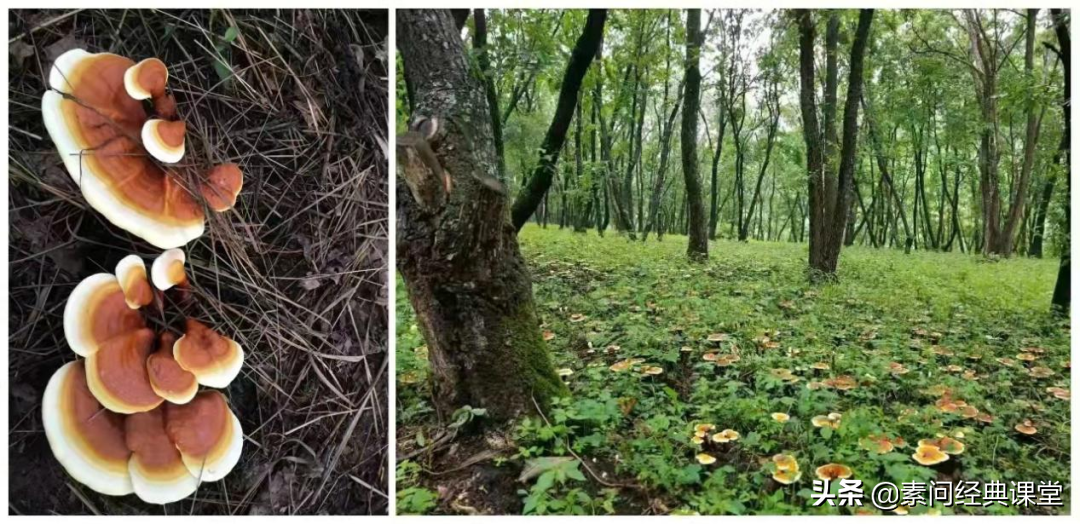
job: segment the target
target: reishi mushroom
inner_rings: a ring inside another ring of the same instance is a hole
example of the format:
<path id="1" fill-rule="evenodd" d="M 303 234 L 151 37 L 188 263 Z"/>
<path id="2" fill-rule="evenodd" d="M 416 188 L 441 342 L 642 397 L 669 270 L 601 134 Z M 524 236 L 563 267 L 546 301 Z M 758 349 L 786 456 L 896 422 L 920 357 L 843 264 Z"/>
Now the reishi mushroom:
<path id="1" fill-rule="evenodd" d="M 97 352 L 101 344 L 112 338 L 146 326 L 138 310 L 131 309 L 119 282 L 113 274 L 101 273 L 91 276 L 80 282 L 72 292 L 67 301 L 64 312 L 64 325 L 65 337 L 72 350 L 79 356 L 87 357 Z"/>
<path id="2" fill-rule="evenodd" d="M 146 366 L 151 387 L 155 393 L 173 404 L 186 404 L 194 397 L 198 390 L 198 383 L 194 375 L 180 366 L 173 356 L 173 347 L 177 338 L 168 332 L 159 335 L 158 349 L 147 358 Z"/>
<path id="3" fill-rule="evenodd" d="M 126 445 L 132 452 L 128 467 L 135 493 L 146 502 L 164 504 L 183 499 L 192 494 L 198 486 L 199 481 L 186 467 L 176 446 L 170 439 L 166 430 L 165 409 L 160 407 L 151 411 L 128 416 L 125 421 L 125 433 Z"/>
<path id="4" fill-rule="evenodd" d="M 205 391 L 200 393 L 190 402 L 183 405 L 167 404 L 165 408 L 166 432 L 180 453 L 184 464 L 192 475 L 204 481 L 216 481 L 228 474 L 238 461 L 242 452 L 243 434 L 239 421 L 229 408 L 223 395 L 216 391 Z"/>
<path id="5" fill-rule="evenodd" d="M 238 375 L 243 362 L 244 352 L 240 345 L 230 339 L 219 334 L 197 320 L 187 319 L 185 334 L 177 340 L 173 346 L 173 357 L 180 367 L 192 373 L 198 382 L 205 386 L 219 388 L 225 387 Z"/>
<path id="6" fill-rule="evenodd" d="M 174 248 L 165 251 L 156 257 L 151 267 L 151 279 L 155 287 L 161 291 L 165 291 L 175 286 L 183 285 L 187 283 L 187 279 L 185 268 L 186 256 L 183 250 Z"/>
<path id="7" fill-rule="evenodd" d="M 115 275 L 125 297 L 125 301 L 130 309 L 138 309 L 153 302 L 153 291 L 148 280 L 145 264 L 138 255 L 127 255 L 117 264 Z"/>
<path id="8" fill-rule="evenodd" d="M 190 191 L 181 184 L 177 175 L 155 162 L 175 163 L 183 157 L 185 125 L 176 119 L 176 102 L 164 90 L 168 75 L 163 62 L 151 58 L 137 64 L 125 57 L 109 53 L 90 53 L 81 49 L 73 49 L 57 57 L 49 73 L 49 90 L 42 96 L 42 114 L 45 125 L 69 173 L 90 205 L 112 223 L 161 248 L 178 247 L 202 235 L 205 225 L 204 209 Z M 242 184 L 242 174 L 234 164 L 223 170 L 212 170 L 198 190 L 213 210 L 230 208 Z M 151 120 L 140 99 L 153 98 L 155 118 Z"/>
<path id="9" fill-rule="evenodd" d="M 111 338 L 100 347 L 98 351 L 87 357 L 85 363 L 87 383 L 91 392 L 106 409 L 115 413 L 128 414 L 150 411 L 160 405 L 164 399 L 156 394 L 151 386 L 148 375 L 146 363 L 154 341 L 154 332 L 147 328 L 141 328 L 126 334 Z"/>
<path id="10" fill-rule="evenodd" d="M 100 493 L 116 496 L 131 494 L 134 490 L 128 469 L 129 451 L 124 441 L 124 416 L 104 410 L 88 388 L 82 360 L 63 365 L 49 380 L 42 399 L 42 420 L 47 439 L 54 455 L 68 473 L 77 481 Z"/>
<path id="11" fill-rule="evenodd" d="M 139 309 L 154 299 L 141 257 L 130 255 L 117 264 L 117 275 L 98 273 L 80 282 L 70 294 L 64 313 L 65 338 L 75 353 L 86 358 L 64 365 L 51 377 L 42 402 L 42 416 L 48 441 L 59 462 L 74 479 L 105 495 L 135 494 L 147 502 L 163 504 L 183 499 L 195 491 L 200 480 L 215 481 L 227 475 L 238 461 L 242 451 L 243 429 L 221 393 L 212 390 L 198 393 L 199 375 L 186 370 L 176 359 L 177 346 L 189 365 L 195 365 L 209 387 L 226 387 L 238 373 L 244 356 L 238 344 L 189 319 L 183 346 L 170 332 L 159 335 L 157 352 L 151 353 L 156 333 L 147 327 Z"/>

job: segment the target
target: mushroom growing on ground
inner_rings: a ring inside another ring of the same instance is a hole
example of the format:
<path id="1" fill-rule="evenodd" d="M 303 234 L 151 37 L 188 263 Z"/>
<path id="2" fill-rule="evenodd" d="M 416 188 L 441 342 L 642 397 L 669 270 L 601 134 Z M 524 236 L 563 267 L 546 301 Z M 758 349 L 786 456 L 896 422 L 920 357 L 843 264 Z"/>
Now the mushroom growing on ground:
<path id="1" fill-rule="evenodd" d="M 70 175 L 90 205 L 112 223 L 161 248 L 178 247 L 200 236 L 204 230 L 204 210 L 192 191 L 184 187 L 177 173 L 167 170 L 157 162 L 176 162 L 184 155 L 184 123 L 176 120 L 175 101 L 164 90 L 167 72 L 159 59 L 148 60 L 137 65 L 130 59 L 110 53 L 92 53 L 74 48 L 57 58 L 49 72 L 49 90 L 42 96 L 42 114 L 45 125 Z M 217 211 L 233 201 L 242 184 L 242 174 L 233 166 L 221 172 L 212 169 L 208 181 L 202 182 L 196 190 Z M 150 93 L 158 119 L 150 119 L 141 102 L 129 93 L 129 86 L 138 97 Z"/>
<path id="2" fill-rule="evenodd" d="M 930 445 L 919 445 L 911 457 L 921 465 L 930 466 L 942 463 L 949 460 L 949 455 L 944 452 L 936 446 Z"/>
<path id="3" fill-rule="evenodd" d="M 824 480 L 846 479 L 851 477 L 853 473 L 850 467 L 842 464 L 834 463 L 830 463 L 819 467 L 815 471 L 816 475 L 819 479 Z"/>
<path id="4" fill-rule="evenodd" d="M 182 249 L 169 249 L 160 254 L 154 261 L 151 267 L 151 279 L 155 287 L 161 291 L 165 291 L 175 286 L 183 285 L 187 283 L 187 278 L 185 270 L 186 255 Z"/>
<path id="5" fill-rule="evenodd" d="M 180 367 L 192 373 L 200 385 L 218 388 L 226 387 L 236 376 L 242 367 L 244 352 L 240 345 L 230 339 L 223 336 L 196 320 L 189 318 L 186 322 L 185 334 L 177 340 L 173 346 L 173 356 Z"/>
<path id="6" fill-rule="evenodd" d="M 150 384 L 155 393 L 169 402 L 176 404 L 186 404 L 194 397 L 198 390 L 198 383 L 194 375 L 180 366 L 173 356 L 173 349 L 176 338 L 170 333 L 163 333 L 159 336 L 158 349 L 147 358 L 146 363 Z"/>
<path id="7" fill-rule="evenodd" d="M 200 373 L 206 385 L 225 388 L 238 373 L 244 356 L 238 344 L 189 319 L 187 341 L 180 350 L 187 364 L 198 369 L 198 374 L 187 371 L 175 356 L 179 342 L 168 331 L 159 335 L 157 352 L 150 353 L 156 336 L 147 326 L 139 310 L 153 295 L 142 260 L 135 255 L 124 258 L 117 266 L 118 277 L 107 273 L 93 275 L 79 283 L 70 295 L 64 311 L 65 336 L 73 351 L 86 358 L 62 366 L 50 380 L 43 399 L 42 414 L 47 438 L 55 456 L 74 479 L 105 495 L 137 494 L 143 501 L 164 504 L 185 498 L 195 491 L 199 480 L 214 481 L 226 476 L 239 460 L 243 439 L 241 425 L 219 392 L 207 391 L 197 395 Z"/>
<path id="8" fill-rule="evenodd" d="M 45 390 L 42 401 L 42 420 L 47 439 L 54 455 L 68 473 L 77 481 L 100 493 L 117 496 L 131 494 L 134 490 L 128 469 L 129 452 L 124 439 L 124 416 L 104 410 L 91 393 L 87 385 L 83 361 L 74 361 L 63 366 L 52 376 Z"/>
<path id="9" fill-rule="evenodd" d="M 229 409 L 224 397 L 221 393 L 214 391 L 205 391 L 200 393 L 189 403 L 182 405 L 166 404 L 165 409 L 166 432 L 180 453 L 184 464 L 192 475 L 204 481 L 216 481 L 227 475 L 239 460 L 242 451 L 243 433 L 238 419 Z"/>

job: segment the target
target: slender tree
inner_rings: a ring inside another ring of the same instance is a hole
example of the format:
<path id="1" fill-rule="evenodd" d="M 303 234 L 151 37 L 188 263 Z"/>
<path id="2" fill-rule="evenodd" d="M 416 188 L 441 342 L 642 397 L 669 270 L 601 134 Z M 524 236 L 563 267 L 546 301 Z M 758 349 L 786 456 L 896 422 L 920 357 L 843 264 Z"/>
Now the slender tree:
<path id="1" fill-rule="evenodd" d="M 860 15 L 850 54 L 848 87 L 843 122 L 843 134 L 838 175 L 835 190 L 831 186 L 831 177 L 826 177 L 826 156 L 830 150 L 830 121 L 827 115 L 824 133 L 818 126 L 816 98 L 814 54 L 815 28 L 812 13 L 808 10 L 798 10 L 800 62 L 800 101 L 808 159 L 808 184 L 811 203 L 810 226 L 811 231 L 809 264 L 812 278 L 831 277 L 835 275 L 850 205 L 850 190 L 853 183 L 858 132 L 858 112 L 862 93 L 864 56 L 873 15 L 873 9 L 862 9 Z M 836 87 L 827 84 L 825 90 L 827 100 Z M 832 72 L 827 70 L 827 82 L 835 82 Z"/>
<path id="2" fill-rule="evenodd" d="M 697 123 L 699 110 L 701 77 L 699 67 L 702 36 L 700 9 L 691 9 L 687 11 L 686 34 L 686 51 L 684 108 L 682 114 L 681 137 L 681 147 L 682 165 L 687 195 L 688 227 L 688 256 L 695 260 L 703 260 L 708 258 L 708 234 L 698 169 L 697 140 L 698 140 Z"/>
<path id="3" fill-rule="evenodd" d="M 601 42 L 607 14 L 606 9 L 591 9 L 588 14 L 584 29 L 573 50 L 562 81 L 556 111 L 540 148 L 540 159 L 536 167 L 514 202 L 512 209 L 512 222 L 516 230 L 520 230 L 537 209 L 551 185 L 568 129 L 573 117 L 580 87 Z"/>

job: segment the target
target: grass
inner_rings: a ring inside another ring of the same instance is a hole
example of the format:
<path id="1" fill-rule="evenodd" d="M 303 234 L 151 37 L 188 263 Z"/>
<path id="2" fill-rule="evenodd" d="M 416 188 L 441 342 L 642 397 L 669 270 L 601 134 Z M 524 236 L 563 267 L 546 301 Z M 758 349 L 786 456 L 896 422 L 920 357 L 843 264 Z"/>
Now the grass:
<path id="1" fill-rule="evenodd" d="M 68 10 L 64 11 L 11 10 L 10 15 L 10 147 L 8 216 L 10 221 L 9 446 L 10 513 L 203 514 L 387 513 L 386 455 L 388 432 L 385 391 L 388 378 L 386 286 L 388 221 L 386 11 Z M 240 343 L 246 350 L 245 368 L 225 392 L 245 431 L 244 453 L 238 466 L 223 481 L 201 485 L 193 497 L 167 506 L 146 505 L 134 497 L 104 497 L 71 480 L 52 456 L 40 423 L 40 397 L 52 372 L 75 357 L 63 340 L 62 314 L 67 295 L 85 276 L 112 269 L 120 258 L 133 252 L 152 260 L 158 249 L 114 227 L 89 207 L 63 167 L 43 125 L 39 108 L 50 64 L 61 53 L 75 47 L 121 54 L 137 60 L 156 55 L 170 67 L 169 83 L 188 128 L 186 157 L 180 166 L 181 176 L 196 177 L 212 163 L 238 162 L 246 179 L 235 209 L 209 217 L 205 236 L 185 246 L 193 296 L 186 309 L 156 321 L 156 328 L 177 330 L 185 316 L 197 317 Z"/>
<path id="2" fill-rule="evenodd" d="M 571 392 L 544 415 L 519 421 L 514 428 L 513 452 L 493 464 L 515 473 L 545 457 L 566 457 L 577 474 L 549 473 L 520 485 L 518 504 L 498 509 L 506 512 L 549 513 L 847 514 L 852 509 L 809 506 L 814 469 L 831 462 L 847 465 L 868 489 L 879 481 L 1057 481 L 1063 486 L 1064 507 L 935 507 L 943 513 L 1069 513 L 1070 403 L 1047 392 L 1047 387 L 1069 388 L 1069 327 L 1048 312 L 1057 266 L 1055 260 L 1014 259 L 994 262 L 963 254 L 844 248 L 838 283 L 816 286 L 806 283 L 806 244 L 713 241 L 708 264 L 698 265 L 685 260 L 686 237 L 666 237 L 663 242 L 632 243 L 611 233 L 606 238 L 528 226 L 521 234 L 522 249 L 534 276 L 534 291 L 555 365 L 565 371 Z M 408 437 L 433 433 L 425 383 L 427 364 L 408 304 L 398 303 L 398 446 L 415 447 Z M 962 441 L 966 449 L 936 467 L 922 467 L 910 457 L 918 441 L 942 435 Z M 418 492 L 441 484 L 423 472 L 435 458 L 422 456 L 397 467 L 413 474 L 398 485 L 415 502 Z M 802 479 L 787 487 L 772 480 L 772 456 L 782 453 L 796 457 Z M 905 441 L 890 453 L 868 451 L 871 436 Z M 420 512 L 458 512 L 454 503 L 421 498 Z M 838 428 L 815 428 L 813 417 L 840 412 Z M 739 432 L 738 440 L 718 445 L 707 439 L 724 428 Z M 716 425 L 701 446 L 692 443 L 697 423 Z M 1013 429 L 1029 418 L 1039 432 L 1030 438 Z M 1028 369 L 1046 367 L 1050 377 L 1032 378 Z M 993 417 L 991 422 L 981 422 L 965 404 Z M 695 457 L 703 451 L 718 459 L 704 466 Z M 658 376 L 641 373 L 651 365 L 663 370 Z M 1035 362 L 1017 360 L 1027 347 Z M 772 413 L 788 414 L 787 423 L 774 421 Z M 708 342 L 709 334 L 725 334 L 721 342 Z"/>

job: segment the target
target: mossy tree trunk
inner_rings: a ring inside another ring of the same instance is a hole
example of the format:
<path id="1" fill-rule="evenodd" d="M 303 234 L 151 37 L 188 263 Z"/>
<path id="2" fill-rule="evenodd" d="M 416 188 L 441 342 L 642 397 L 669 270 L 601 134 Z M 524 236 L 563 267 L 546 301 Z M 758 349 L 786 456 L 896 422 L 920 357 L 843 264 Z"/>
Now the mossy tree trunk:
<path id="1" fill-rule="evenodd" d="M 699 117 L 701 76 L 699 68 L 700 52 L 703 36 L 700 24 L 700 9 L 689 9 L 687 13 L 687 31 L 685 67 L 684 104 L 681 126 L 681 151 L 684 180 L 687 196 L 688 226 L 688 257 L 693 260 L 702 261 L 708 259 L 708 233 L 702 195 L 701 183 L 698 173 L 697 136 L 697 121 Z"/>
<path id="2" fill-rule="evenodd" d="M 403 60 L 405 78 L 415 91 L 410 125 L 426 119 L 437 119 L 438 130 L 428 143 L 451 182 L 448 196 L 435 202 L 418 202 L 404 184 L 398 184 L 397 262 L 428 348 L 433 378 L 433 401 L 443 417 L 462 405 L 486 409 L 493 420 L 509 419 L 533 409 L 533 398 L 542 404 L 565 388 L 555 373 L 540 333 L 528 270 L 518 248 L 515 228 L 511 225 L 508 198 L 482 181 L 497 177 L 498 164 L 483 81 L 473 71 L 450 10 L 398 10 L 398 48 Z"/>

